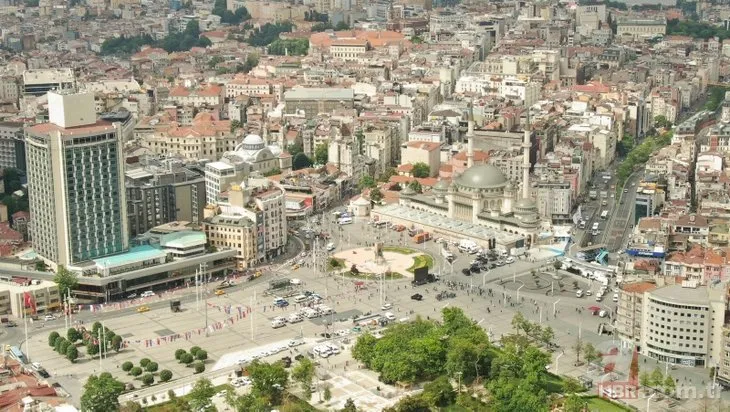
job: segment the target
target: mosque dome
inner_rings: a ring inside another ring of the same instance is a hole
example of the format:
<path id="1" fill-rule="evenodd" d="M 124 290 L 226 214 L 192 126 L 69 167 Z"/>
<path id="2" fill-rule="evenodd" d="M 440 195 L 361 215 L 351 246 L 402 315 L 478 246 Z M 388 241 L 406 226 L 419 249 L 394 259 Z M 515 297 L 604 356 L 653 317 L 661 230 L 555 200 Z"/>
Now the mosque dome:
<path id="1" fill-rule="evenodd" d="M 265 148 L 265 143 L 261 136 L 254 134 L 248 134 L 243 140 L 239 147 L 244 150 L 259 150 Z"/>
<path id="2" fill-rule="evenodd" d="M 473 166 L 468 169 L 455 180 L 457 184 L 463 187 L 475 189 L 485 189 L 501 187 L 505 186 L 508 181 L 500 169 L 492 165 L 481 164 L 483 165 L 480 165 Z"/>

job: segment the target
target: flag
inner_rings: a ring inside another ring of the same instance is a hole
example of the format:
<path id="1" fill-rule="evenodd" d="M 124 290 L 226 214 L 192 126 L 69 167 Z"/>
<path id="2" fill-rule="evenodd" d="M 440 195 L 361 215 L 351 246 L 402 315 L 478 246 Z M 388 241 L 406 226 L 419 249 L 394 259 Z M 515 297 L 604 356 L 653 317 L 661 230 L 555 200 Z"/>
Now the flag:
<path id="1" fill-rule="evenodd" d="M 36 305 L 35 300 L 32 294 L 28 291 L 24 292 L 24 307 L 27 309 L 31 309 L 31 314 L 34 315 L 36 314 Z"/>

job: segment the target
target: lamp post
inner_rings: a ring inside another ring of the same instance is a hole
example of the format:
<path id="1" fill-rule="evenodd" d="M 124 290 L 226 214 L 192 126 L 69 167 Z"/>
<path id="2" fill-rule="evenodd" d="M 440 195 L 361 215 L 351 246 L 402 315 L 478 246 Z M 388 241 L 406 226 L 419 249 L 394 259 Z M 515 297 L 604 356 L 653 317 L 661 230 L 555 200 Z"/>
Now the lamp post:
<path id="1" fill-rule="evenodd" d="M 519 304 L 520 300 L 520 290 L 526 285 L 522 284 L 517 290 L 516 295 L 517 300 L 517 304 Z"/>
<path id="2" fill-rule="evenodd" d="M 563 351 L 559 354 L 558 354 L 555 360 L 555 374 L 557 375 L 559 372 L 559 359 L 566 353 Z"/>
<path id="3" fill-rule="evenodd" d="M 647 398 L 647 400 L 646 411 L 649 412 L 650 408 L 650 402 L 653 397 L 656 396 L 657 393 L 655 391 L 652 395 Z"/>
<path id="4" fill-rule="evenodd" d="M 556 306 L 560 301 L 562 299 L 560 299 L 556 300 L 553 304 L 553 316 L 555 317 L 557 312 L 556 310 Z"/>

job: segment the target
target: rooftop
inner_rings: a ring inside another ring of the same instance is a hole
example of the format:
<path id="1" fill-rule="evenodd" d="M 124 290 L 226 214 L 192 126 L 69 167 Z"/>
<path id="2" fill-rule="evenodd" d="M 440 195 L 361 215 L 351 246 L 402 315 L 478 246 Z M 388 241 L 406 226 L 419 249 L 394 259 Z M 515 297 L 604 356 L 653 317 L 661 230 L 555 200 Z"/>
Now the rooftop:
<path id="1" fill-rule="evenodd" d="M 652 297 L 660 300 L 681 304 L 692 304 L 705 306 L 709 306 L 709 302 L 708 289 L 705 287 L 684 287 L 681 285 L 670 285 L 654 290 L 651 294 Z"/>
<path id="2" fill-rule="evenodd" d="M 339 100 L 350 100 L 354 99 L 354 90 L 342 88 L 296 88 L 285 92 L 284 96 L 285 100 L 296 99 L 316 99 Z"/>
<path id="3" fill-rule="evenodd" d="M 128 252 L 112 256 L 101 258 L 93 261 L 99 270 L 104 270 L 137 263 L 141 263 L 150 260 L 163 258 L 167 257 L 167 253 L 159 249 L 149 245 L 143 245 L 130 248 Z"/>
<path id="4" fill-rule="evenodd" d="M 163 247 L 181 249 L 197 246 L 205 244 L 207 239 L 205 233 L 198 231 L 180 231 L 163 235 L 160 239 L 160 245 Z"/>

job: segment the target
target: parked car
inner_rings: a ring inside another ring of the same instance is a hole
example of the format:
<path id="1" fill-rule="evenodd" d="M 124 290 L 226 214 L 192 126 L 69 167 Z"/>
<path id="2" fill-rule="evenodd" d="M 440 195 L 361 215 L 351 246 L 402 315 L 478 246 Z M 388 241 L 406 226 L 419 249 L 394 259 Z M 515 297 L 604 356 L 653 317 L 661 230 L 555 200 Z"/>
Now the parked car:
<path id="1" fill-rule="evenodd" d="M 423 299 L 423 296 L 420 294 L 417 293 L 411 296 L 412 301 L 413 300 L 420 301 Z"/>
<path id="2" fill-rule="evenodd" d="M 132 299 L 137 298 L 138 295 L 136 293 L 132 293 L 127 296 L 127 299 Z"/>
<path id="3" fill-rule="evenodd" d="M 150 290 L 151 291 L 146 291 L 141 294 L 141 297 L 144 298 L 155 296 L 155 294 L 154 292 Z"/>
<path id="4" fill-rule="evenodd" d="M 393 307 L 392 303 L 384 303 L 381 308 L 383 310 L 388 310 L 392 308 Z"/>

